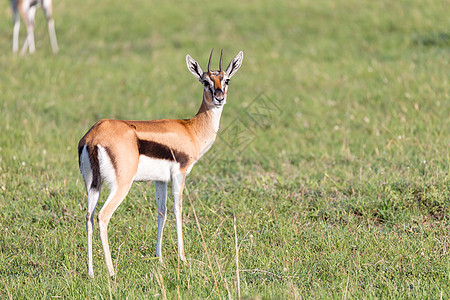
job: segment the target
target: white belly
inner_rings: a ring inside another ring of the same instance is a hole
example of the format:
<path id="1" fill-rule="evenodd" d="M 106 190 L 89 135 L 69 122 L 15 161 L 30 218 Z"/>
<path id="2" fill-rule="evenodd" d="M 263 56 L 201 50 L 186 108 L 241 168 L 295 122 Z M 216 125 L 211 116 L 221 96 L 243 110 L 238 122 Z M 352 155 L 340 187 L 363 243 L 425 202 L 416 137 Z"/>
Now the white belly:
<path id="1" fill-rule="evenodd" d="M 180 173 L 180 164 L 173 161 L 151 158 L 140 154 L 139 163 L 137 173 L 133 181 L 163 181 L 167 182 L 171 180 L 173 174 L 177 174 Z"/>

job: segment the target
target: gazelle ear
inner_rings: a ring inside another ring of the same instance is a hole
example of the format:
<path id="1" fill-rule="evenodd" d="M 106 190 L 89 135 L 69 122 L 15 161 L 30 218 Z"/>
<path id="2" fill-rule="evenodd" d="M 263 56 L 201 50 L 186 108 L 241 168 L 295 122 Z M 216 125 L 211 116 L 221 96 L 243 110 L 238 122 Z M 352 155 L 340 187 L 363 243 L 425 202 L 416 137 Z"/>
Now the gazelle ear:
<path id="1" fill-rule="evenodd" d="M 187 66 L 190 72 L 200 81 L 203 74 L 203 72 L 198 62 L 193 59 L 190 55 L 186 55 L 186 60 Z"/>
<path id="2" fill-rule="evenodd" d="M 241 66 L 242 65 L 243 57 L 243 53 L 241 50 L 235 58 L 233 58 L 233 59 L 228 66 L 225 72 L 227 74 L 228 78 L 231 78 L 237 71 Z"/>

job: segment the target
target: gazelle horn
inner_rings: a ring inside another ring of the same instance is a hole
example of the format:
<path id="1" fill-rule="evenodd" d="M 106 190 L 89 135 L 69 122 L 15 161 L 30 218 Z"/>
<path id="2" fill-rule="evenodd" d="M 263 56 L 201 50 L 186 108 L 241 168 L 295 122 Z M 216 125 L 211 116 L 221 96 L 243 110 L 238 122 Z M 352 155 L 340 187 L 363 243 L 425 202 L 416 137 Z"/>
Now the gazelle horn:
<path id="1" fill-rule="evenodd" d="M 219 72 L 223 71 L 222 70 L 222 58 L 223 50 L 222 48 L 221 53 L 219 65 Z"/>
<path id="2" fill-rule="evenodd" d="M 211 52 L 208 64 L 208 74 L 210 72 L 210 68 L 211 60 L 214 49 L 214 47 Z"/>

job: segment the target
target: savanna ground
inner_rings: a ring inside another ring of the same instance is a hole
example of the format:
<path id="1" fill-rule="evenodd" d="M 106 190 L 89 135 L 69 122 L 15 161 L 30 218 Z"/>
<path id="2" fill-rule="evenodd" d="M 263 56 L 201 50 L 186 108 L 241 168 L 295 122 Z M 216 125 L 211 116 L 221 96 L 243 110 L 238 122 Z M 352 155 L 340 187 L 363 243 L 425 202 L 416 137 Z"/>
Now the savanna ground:
<path id="1" fill-rule="evenodd" d="M 174 1 L 54 1 L 54 11 L 60 54 L 52 55 L 42 11 L 37 11 L 36 55 L 12 56 L 12 16 L 8 1 L 3 1 L 0 26 L 0 299 L 41 298 L 119 299 L 172 298 L 222 299 L 244 297 L 264 298 L 385 298 L 450 299 L 449 214 L 450 24 L 448 0 L 424 1 L 238 1 L 216 2 Z M 217 66 L 218 51 L 223 47 L 225 64 L 241 50 L 245 53 L 243 66 L 232 80 L 217 142 L 189 175 L 184 201 L 184 235 L 189 268 L 178 261 L 171 199 L 163 244 L 164 264 L 154 258 L 157 216 L 153 183 L 136 183 L 110 221 L 109 238 L 117 274 L 116 281 L 108 277 L 97 229 L 94 236 L 94 279 L 88 278 L 85 224 L 86 197 L 77 162 L 77 142 L 92 124 L 100 118 L 140 119 L 193 117 L 201 101 L 202 87 L 186 68 L 185 56 L 188 52 L 205 67 L 212 47 L 217 48 L 212 65 Z M 25 30 L 22 22 L 21 41 Z"/>

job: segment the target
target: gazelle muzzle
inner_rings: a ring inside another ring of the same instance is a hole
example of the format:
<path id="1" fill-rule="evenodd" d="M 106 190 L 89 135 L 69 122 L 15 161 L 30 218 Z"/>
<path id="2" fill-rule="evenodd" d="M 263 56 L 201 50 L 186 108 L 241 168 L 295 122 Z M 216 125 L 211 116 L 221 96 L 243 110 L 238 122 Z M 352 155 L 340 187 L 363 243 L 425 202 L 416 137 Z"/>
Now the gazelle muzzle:
<path id="1" fill-rule="evenodd" d="M 220 89 L 215 89 L 214 93 L 214 97 L 217 101 L 222 102 L 224 99 L 224 94 L 222 90 Z"/>

